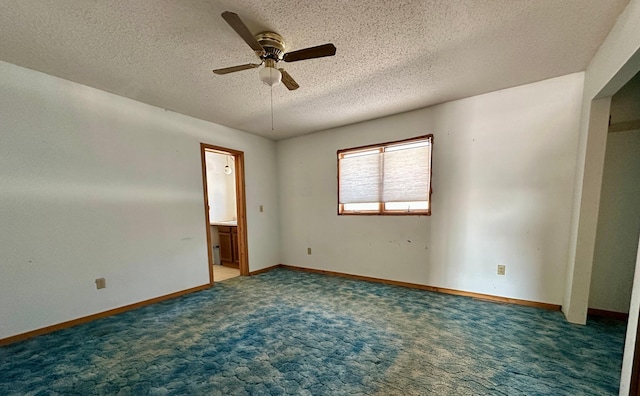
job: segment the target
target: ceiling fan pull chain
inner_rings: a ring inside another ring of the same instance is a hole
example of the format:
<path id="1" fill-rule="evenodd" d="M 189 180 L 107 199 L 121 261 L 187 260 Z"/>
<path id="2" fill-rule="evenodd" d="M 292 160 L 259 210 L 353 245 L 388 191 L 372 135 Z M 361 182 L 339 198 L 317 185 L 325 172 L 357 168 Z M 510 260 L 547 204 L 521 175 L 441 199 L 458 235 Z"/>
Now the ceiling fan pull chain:
<path id="1" fill-rule="evenodd" d="M 274 123 L 273 106 L 273 86 L 270 87 L 271 105 L 271 128 L 272 132 L 274 129 Z"/>

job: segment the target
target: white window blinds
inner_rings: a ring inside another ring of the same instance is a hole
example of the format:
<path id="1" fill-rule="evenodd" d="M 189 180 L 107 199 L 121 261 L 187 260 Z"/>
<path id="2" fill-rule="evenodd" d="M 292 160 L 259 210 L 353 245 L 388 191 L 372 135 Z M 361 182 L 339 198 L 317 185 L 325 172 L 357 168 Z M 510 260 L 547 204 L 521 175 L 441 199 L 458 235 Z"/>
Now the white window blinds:
<path id="1" fill-rule="evenodd" d="M 356 203 L 379 202 L 381 198 L 382 166 L 382 158 L 379 150 L 347 154 L 340 161 L 340 173 L 339 177 L 340 183 L 340 203 Z"/>
<path id="2" fill-rule="evenodd" d="M 384 167 L 382 187 L 382 202 L 389 202 L 422 201 L 427 201 L 429 197 L 430 181 L 430 148 L 428 142 L 424 146 L 408 148 L 389 149 L 383 153 L 383 161 Z"/>

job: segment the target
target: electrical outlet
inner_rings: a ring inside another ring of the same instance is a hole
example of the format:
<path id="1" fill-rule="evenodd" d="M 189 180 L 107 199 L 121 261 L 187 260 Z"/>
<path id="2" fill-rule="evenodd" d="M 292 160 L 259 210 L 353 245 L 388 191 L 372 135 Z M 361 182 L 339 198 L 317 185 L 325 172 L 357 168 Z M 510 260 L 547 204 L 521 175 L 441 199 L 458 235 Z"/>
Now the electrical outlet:
<path id="1" fill-rule="evenodd" d="M 259 211 L 262 212 L 263 212 L 263 205 L 260 205 L 259 207 Z"/>
<path id="2" fill-rule="evenodd" d="M 309 255 L 313 254 L 312 253 L 310 246 L 308 249 L 307 247 L 307 254 Z"/>
<path id="3" fill-rule="evenodd" d="M 497 274 L 500 275 L 505 275 L 506 267 L 505 265 L 498 265 L 497 268 Z"/>
<path id="4" fill-rule="evenodd" d="M 97 278 L 95 281 L 96 287 L 97 289 L 101 289 L 106 288 L 106 282 L 105 278 Z"/>

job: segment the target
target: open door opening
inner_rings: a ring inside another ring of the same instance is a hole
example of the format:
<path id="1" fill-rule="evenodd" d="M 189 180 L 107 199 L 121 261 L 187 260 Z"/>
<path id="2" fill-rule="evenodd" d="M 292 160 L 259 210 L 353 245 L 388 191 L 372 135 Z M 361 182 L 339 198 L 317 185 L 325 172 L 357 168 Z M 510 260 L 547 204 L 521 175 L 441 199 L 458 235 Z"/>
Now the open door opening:
<path id="1" fill-rule="evenodd" d="M 637 258 L 640 227 L 640 144 L 640 71 L 610 98 L 609 118 L 601 184 L 589 295 L 588 315 L 605 316 L 626 322 L 628 331 L 626 339 L 625 353 L 634 357 L 626 356 L 625 372 L 622 376 L 621 387 L 626 386 L 630 368 L 629 395 L 638 395 L 640 390 L 640 348 L 637 323 L 638 313 L 638 306 L 633 304 L 632 295 L 637 287 Z"/>
<path id="2" fill-rule="evenodd" d="M 201 154 L 207 243 L 210 284 L 236 276 L 245 276 L 249 275 L 246 223 L 246 202 L 244 172 L 244 153 L 236 150 L 201 143 Z"/>
<path id="3" fill-rule="evenodd" d="M 589 314 L 603 314 L 626 320 L 629 312 L 633 283 L 640 226 L 640 157 L 640 72 L 611 97 L 608 133 L 607 134 L 593 261 L 589 300 Z"/>

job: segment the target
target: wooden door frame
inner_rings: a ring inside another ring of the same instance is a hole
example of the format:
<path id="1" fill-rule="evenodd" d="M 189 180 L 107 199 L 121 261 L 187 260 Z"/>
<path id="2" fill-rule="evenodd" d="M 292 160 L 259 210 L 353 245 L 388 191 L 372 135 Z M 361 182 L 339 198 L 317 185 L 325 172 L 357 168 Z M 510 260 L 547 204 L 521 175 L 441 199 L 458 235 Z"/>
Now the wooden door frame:
<path id="1" fill-rule="evenodd" d="M 211 240 L 211 229 L 209 215 L 209 205 L 206 166 L 206 152 L 210 151 L 226 153 L 234 157 L 234 167 L 236 186 L 236 204 L 238 231 L 238 244 L 239 264 L 240 276 L 249 276 L 247 232 L 246 209 L 245 179 L 244 162 L 244 152 L 219 146 L 204 143 L 200 143 L 201 151 L 201 159 L 204 201 L 207 247 L 210 285 L 214 285 L 213 264 L 214 264 Z"/>

